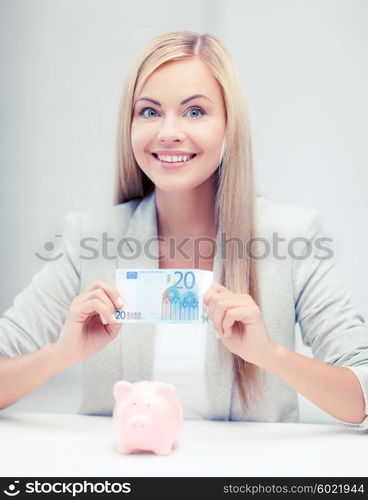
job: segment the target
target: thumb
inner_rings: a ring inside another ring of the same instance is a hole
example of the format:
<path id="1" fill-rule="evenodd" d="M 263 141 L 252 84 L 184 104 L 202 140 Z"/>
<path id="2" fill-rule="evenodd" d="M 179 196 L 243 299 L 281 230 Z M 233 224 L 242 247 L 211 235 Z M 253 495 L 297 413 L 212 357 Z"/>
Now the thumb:
<path id="1" fill-rule="evenodd" d="M 102 314 L 100 314 L 100 319 L 103 325 L 105 330 L 109 335 L 111 338 L 115 338 L 119 332 L 121 327 L 122 327 L 122 323 L 108 323 Z"/>
<path id="2" fill-rule="evenodd" d="M 122 323 L 118 323 L 116 324 L 110 323 L 112 324 L 108 324 L 104 325 L 105 330 L 108 332 L 109 336 L 113 339 L 117 336 L 122 326 Z"/>

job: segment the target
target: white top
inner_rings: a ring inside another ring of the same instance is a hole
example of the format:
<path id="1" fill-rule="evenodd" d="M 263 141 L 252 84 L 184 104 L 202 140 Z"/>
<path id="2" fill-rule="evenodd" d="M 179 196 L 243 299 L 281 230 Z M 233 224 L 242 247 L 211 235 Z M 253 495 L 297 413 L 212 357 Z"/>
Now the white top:
<path id="1" fill-rule="evenodd" d="M 204 419 L 209 418 L 208 409 L 207 393 L 205 389 L 205 378 L 204 374 L 205 358 L 205 350 L 208 328 L 208 322 L 196 324 L 156 324 L 153 370 L 153 379 L 166 383 L 174 384 L 180 400 L 183 406 L 184 419 Z"/>

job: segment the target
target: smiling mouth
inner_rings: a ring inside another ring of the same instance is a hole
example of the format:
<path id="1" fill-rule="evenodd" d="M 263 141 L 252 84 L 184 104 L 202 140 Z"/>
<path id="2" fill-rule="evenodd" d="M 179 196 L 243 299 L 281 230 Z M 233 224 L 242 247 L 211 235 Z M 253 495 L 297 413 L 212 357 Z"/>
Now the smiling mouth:
<path id="1" fill-rule="evenodd" d="M 190 162 L 195 158 L 199 155 L 194 153 L 190 155 L 190 156 L 187 160 L 183 161 L 168 161 L 160 160 L 157 154 L 155 153 L 151 153 L 154 158 L 164 167 L 170 169 L 179 168 L 184 166 Z"/>
<path id="2" fill-rule="evenodd" d="M 160 161 L 166 163 L 186 163 L 184 162 L 189 161 L 198 155 L 194 153 L 189 155 L 186 156 L 191 156 L 187 159 L 189 160 L 173 162 L 174 161 L 168 161 L 160 160 L 157 154 L 155 153 L 151 153 L 153 157 Z M 184 156 L 186 155 L 182 155 L 180 156 Z"/>

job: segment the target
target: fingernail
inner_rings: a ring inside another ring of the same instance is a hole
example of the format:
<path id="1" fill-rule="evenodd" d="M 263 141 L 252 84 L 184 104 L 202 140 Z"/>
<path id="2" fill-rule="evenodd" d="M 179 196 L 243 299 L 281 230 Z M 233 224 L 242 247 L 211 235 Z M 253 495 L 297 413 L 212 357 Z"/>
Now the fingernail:
<path id="1" fill-rule="evenodd" d="M 220 338 L 220 336 L 218 332 L 217 331 L 216 329 L 215 332 L 216 338 Z"/>
<path id="2" fill-rule="evenodd" d="M 123 301 L 121 297 L 119 297 L 121 296 L 117 297 L 117 302 L 121 307 L 123 305 Z"/>

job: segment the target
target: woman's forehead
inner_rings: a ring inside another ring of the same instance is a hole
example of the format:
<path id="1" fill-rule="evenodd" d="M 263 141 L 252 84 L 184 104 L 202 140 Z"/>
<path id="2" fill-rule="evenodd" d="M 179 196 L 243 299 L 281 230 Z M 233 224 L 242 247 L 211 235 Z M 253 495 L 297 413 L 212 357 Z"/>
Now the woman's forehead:
<path id="1" fill-rule="evenodd" d="M 154 95 L 148 95 L 149 93 L 164 96 L 170 95 L 171 96 L 175 95 L 179 102 L 193 95 L 204 95 L 213 101 L 221 97 L 221 92 L 220 87 L 217 81 L 206 64 L 199 59 L 185 58 L 185 59 L 166 62 L 158 68 L 149 76 L 141 90 L 138 97 L 147 96 L 154 98 Z"/>

